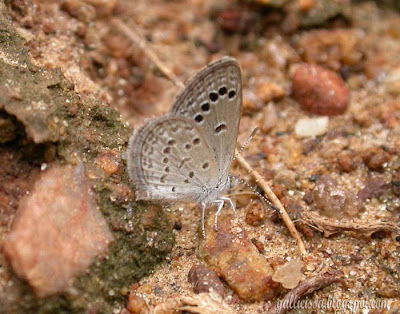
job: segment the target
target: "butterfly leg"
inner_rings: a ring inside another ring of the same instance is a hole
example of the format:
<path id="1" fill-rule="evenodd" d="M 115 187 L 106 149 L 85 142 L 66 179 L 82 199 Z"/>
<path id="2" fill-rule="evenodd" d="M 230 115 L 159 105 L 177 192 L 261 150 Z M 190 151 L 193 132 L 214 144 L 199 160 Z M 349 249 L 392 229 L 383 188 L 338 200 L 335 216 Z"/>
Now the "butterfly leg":
<path id="1" fill-rule="evenodd" d="M 220 199 L 224 201 L 228 201 L 231 207 L 234 214 L 235 218 L 237 217 L 236 212 L 236 208 L 234 204 L 230 198 L 226 197 L 220 197 Z"/>
<path id="2" fill-rule="evenodd" d="M 221 200 L 215 200 L 214 203 L 218 204 L 218 209 L 215 215 L 214 228 L 215 231 L 218 231 L 217 220 L 218 220 L 218 216 L 220 213 L 224 205 L 224 200 L 220 199 Z"/>
<path id="3" fill-rule="evenodd" d="M 201 203 L 202 209 L 202 218 L 201 216 L 202 230 L 203 238 L 205 239 L 206 236 L 205 231 L 205 216 L 206 206 L 204 202 Z"/>

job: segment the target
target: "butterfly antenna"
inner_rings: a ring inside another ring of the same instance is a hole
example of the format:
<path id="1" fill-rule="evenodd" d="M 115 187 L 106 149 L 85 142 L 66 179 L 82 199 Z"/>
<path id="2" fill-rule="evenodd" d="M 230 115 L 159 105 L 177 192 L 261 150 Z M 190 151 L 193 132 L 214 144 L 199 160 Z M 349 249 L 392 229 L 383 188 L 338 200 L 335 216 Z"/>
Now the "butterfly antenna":
<path id="1" fill-rule="evenodd" d="M 256 188 L 252 186 L 239 176 L 237 177 L 231 174 L 229 174 L 229 177 L 234 179 L 240 183 L 244 185 L 250 189 L 259 197 L 270 207 L 276 211 L 280 213 L 281 213 L 280 209 L 277 207 L 270 201 L 266 198 L 259 192 L 258 192 Z M 253 132 L 254 134 L 254 131 Z"/>
<path id="2" fill-rule="evenodd" d="M 244 145 L 240 148 L 232 160 L 233 161 L 235 161 L 237 157 L 237 156 L 241 154 L 245 148 L 250 142 L 253 138 L 257 132 L 258 131 L 258 127 L 255 127 L 250 136 L 246 141 Z"/>

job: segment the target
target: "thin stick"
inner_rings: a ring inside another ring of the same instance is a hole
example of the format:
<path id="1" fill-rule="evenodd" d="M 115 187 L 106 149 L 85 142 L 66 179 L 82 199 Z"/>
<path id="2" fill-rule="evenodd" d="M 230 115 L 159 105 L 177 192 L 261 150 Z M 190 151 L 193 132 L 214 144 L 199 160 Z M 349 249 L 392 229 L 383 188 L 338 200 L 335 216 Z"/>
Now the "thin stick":
<path id="1" fill-rule="evenodd" d="M 158 57 L 149 46 L 146 40 L 140 36 L 138 32 L 129 27 L 121 20 L 117 18 L 113 18 L 112 23 L 135 43 L 144 53 L 156 66 L 161 72 L 164 75 L 174 83 L 178 87 L 183 89 L 184 85 L 176 76 Z M 137 29 L 137 28 L 133 21 L 129 21 L 132 26 Z"/>
<path id="2" fill-rule="evenodd" d="M 289 231 L 292 236 L 296 241 L 299 249 L 302 255 L 306 255 L 307 253 L 303 242 L 293 223 L 282 204 L 278 198 L 268 185 L 267 183 L 258 172 L 253 169 L 249 164 L 241 155 L 237 155 L 236 159 L 240 165 L 242 167 L 253 177 L 256 182 L 263 190 L 267 196 L 271 201 L 279 210 L 279 212 L 283 221 L 286 225 Z"/>
<path id="3" fill-rule="evenodd" d="M 241 155 L 235 150 L 236 159 L 239 163 L 255 180 L 264 191 L 268 197 L 279 210 L 280 214 L 290 233 L 296 241 L 302 256 L 307 254 L 304 244 L 293 223 L 283 206 L 277 197 L 269 187 L 265 180 L 261 176 L 258 172 L 253 169 Z M 147 56 L 158 68 L 161 72 L 177 86 L 183 89 L 184 85 L 183 82 L 173 74 L 170 70 L 158 57 L 148 45 L 146 40 L 139 35 L 139 33 L 134 31 L 130 28 L 122 21 L 116 18 L 113 18 L 112 23 L 129 37 Z M 129 22 L 134 25 L 133 21 Z"/>

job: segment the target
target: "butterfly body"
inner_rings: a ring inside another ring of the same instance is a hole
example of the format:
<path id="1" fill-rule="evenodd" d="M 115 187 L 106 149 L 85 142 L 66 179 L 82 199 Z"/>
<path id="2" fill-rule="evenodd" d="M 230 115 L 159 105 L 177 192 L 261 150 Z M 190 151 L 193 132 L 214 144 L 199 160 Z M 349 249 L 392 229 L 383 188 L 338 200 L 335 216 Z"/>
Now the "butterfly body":
<path id="1" fill-rule="evenodd" d="M 229 172 L 235 149 L 241 113 L 242 97 L 241 74 L 239 65 L 233 58 L 225 57 L 217 61 L 211 63 L 197 74 L 193 78 L 177 98 L 170 113 L 158 118 L 149 120 L 146 124 L 134 131 L 129 143 L 128 152 L 128 169 L 130 178 L 136 189 L 135 195 L 137 200 L 173 201 L 193 201 L 203 205 L 203 209 L 208 204 L 221 202 L 221 195 L 228 186 L 229 180 Z"/>

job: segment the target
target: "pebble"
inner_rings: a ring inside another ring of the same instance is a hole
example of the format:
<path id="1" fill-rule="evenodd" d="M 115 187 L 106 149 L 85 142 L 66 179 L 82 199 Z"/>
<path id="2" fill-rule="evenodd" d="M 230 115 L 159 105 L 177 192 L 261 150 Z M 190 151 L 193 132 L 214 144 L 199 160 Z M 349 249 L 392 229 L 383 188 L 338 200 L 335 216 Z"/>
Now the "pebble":
<path id="1" fill-rule="evenodd" d="M 348 173 L 354 171 L 356 168 L 357 170 L 358 164 L 357 159 L 354 158 L 353 154 L 349 152 L 343 151 L 342 153 L 341 151 L 337 157 L 337 165 L 340 171 L 346 172 Z"/>
<path id="2" fill-rule="evenodd" d="M 256 90 L 255 93 L 264 103 L 267 103 L 273 100 L 276 100 L 281 98 L 285 95 L 285 91 L 283 87 L 275 83 L 271 82 L 264 82 L 259 85 Z"/>
<path id="3" fill-rule="evenodd" d="M 110 175 L 116 173 L 120 168 L 121 159 L 120 161 L 120 155 L 118 152 L 112 151 L 111 150 L 102 153 L 98 156 L 96 158 L 96 165 L 101 168 L 104 172 Z"/>
<path id="4" fill-rule="evenodd" d="M 233 219 L 233 215 L 224 213 L 219 216 L 218 223 L 218 233 L 214 229 L 214 218 L 211 214 L 206 223 L 206 238 L 200 248 L 200 254 L 208 265 L 217 271 L 218 273 L 239 297 L 243 300 L 249 302 L 264 300 L 270 300 L 276 296 L 280 291 L 280 284 L 272 280 L 272 276 L 274 271 L 269 262 L 260 253 L 240 225 L 238 221 Z"/>
<path id="5" fill-rule="evenodd" d="M 346 111 L 349 101 L 349 91 L 345 83 L 339 75 L 332 71 L 328 70 L 316 65 L 306 64 L 304 63 L 297 66 L 292 81 L 293 96 L 304 110 L 315 114 L 332 116 L 342 114 Z"/>
<path id="6" fill-rule="evenodd" d="M 88 268 L 96 256 L 103 255 L 113 238 L 108 226 L 98 208 L 90 190 L 90 186 L 86 178 L 83 163 L 75 167 L 69 166 L 54 166 L 45 171 L 41 172 L 39 177 L 30 193 L 21 201 L 11 230 L 3 242 L 3 249 L 16 274 L 28 282 L 38 297 L 47 297 L 65 291 L 74 277 Z"/>
<path id="7" fill-rule="evenodd" d="M 296 136 L 300 138 L 313 137 L 319 136 L 327 133 L 328 129 L 329 122 L 329 118 L 327 117 L 319 117 L 317 118 L 307 118 L 299 119 L 296 124 L 295 127 L 295 132 Z"/>
<path id="8" fill-rule="evenodd" d="M 278 116 L 276 108 L 276 107 L 272 102 L 262 109 L 262 117 L 260 125 L 260 128 L 263 133 L 267 133 L 273 129 L 278 123 Z"/>
<path id="9" fill-rule="evenodd" d="M 102 17 L 108 17 L 112 15 L 117 4 L 118 4 L 118 0 L 83 0 L 87 3 L 88 3 L 93 6 L 96 10 L 97 16 Z"/>
<path id="10" fill-rule="evenodd" d="M 263 205 L 259 202 L 255 203 L 256 202 L 250 202 L 246 208 L 246 215 L 245 219 L 246 223 L 252 226 L 259 226 L 263 224 L 266 218 L 266 211 Z"/>
<path id="11" fill-rule="evenodd" d="M 387 185 L 385 184 L 385 180 L 381 177 L 376 177 L 368 180 L 363 188 L 357 194 L 359 198 L 363 201 L 373 198 L 378 198 L 383 195 L 388 191 Z"/>
<path id="12" fill-rule="evenodd" d="M 209 292 L 212 290 L 218 294 L 222 297 L 224 297 L 226 293 L 225 287 L 214 271 L 202 265 L 194 265 L 190 270 L 188 276 L 189 281 L 194 285 L 193 289 L 195 293 Z"/>
<path id="13" fill-rule="evenodd" d="M 134 291 L 130 291 L 132 292 L 130 293 L 127 305 L 127 309 L 130 313 L 137 314 L 141 314 L 148 313 L 148 307 L 146 301 L 142 298 L 136 295 Z"/>
<path id="14" fill-rule="evenodd" d="M 93 21 L 96 17 L 96 11 L 94 7 L 84 1 L 80 0 L 67 0 L 63 2 L 62 1 L 61 8 L 63 10 L 72 16 L 85 23 L 88 23 Z"/>
<path id="15" fill-rule="evenodd" d="M 385 164 L 390 160 L 390 155 L 380 147 L 375 147 L 365 150 L 362 154 L 362 158 L 365 164 L 370 170 L 379 172 L 383 172 Z"/>
<path id="16" fill-rule="evenodd" d="M 363 209 L 362 202 L 358 196 L 343 188 L 337 183 L 337 181 L 328 175 L 323 175 L 318 181 L 312 192 L 313 201 L 313 206 L 323 214 L 328 217 L 333 217 L 338 219 L 342 219 L 346 216 L 353 216 L 358 214 Z"/>
<path id="17" fill-rule="evenodd" d="M 280 282 L 284 288 L 288 289 L 292 289 L 296 287 L 299 283 L 303 274 L 301 272 L 302 264 L 301 260 L 297 258 L 290 261 L 279 267 L 275 272 L 272 278 L 275 282 Z"/>

